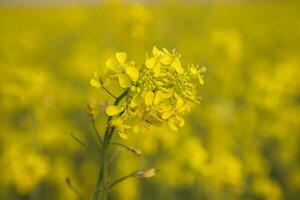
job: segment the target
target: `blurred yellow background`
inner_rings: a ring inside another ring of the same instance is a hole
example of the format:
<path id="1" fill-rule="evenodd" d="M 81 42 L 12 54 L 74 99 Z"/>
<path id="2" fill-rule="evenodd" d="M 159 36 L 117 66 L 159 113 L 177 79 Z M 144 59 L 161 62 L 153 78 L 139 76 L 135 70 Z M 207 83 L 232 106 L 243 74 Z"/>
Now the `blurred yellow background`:
<path id="1" fill-rule="evenodd" d="M 141 61 L 154 45 L 171 49 L 175 48 L 183 54 L 183 60 L 206 66 L 205 85 L 199 90 L 203 100 L 189 116 L 185 127 L 178 132 L 173 132 L 166 128 L 157 128 L 148 133 L 131 134 L 126 144 L 137 147 L 143 151 L 143 157 L 136 157 L 119 149 L 115 149 L 110 173 L 114 178 L 140 167 L 157 167 L 160 171 L 154 179 L 146 180 L 130 179 L 114 188 L 110 193 L 110 199 L 151 200 L 155 199 L 186 200 L 223 200 L 228 199 L 295 200 L 300 198 L 300 83 L 299 79 L 300 37 L 299 3 L 295 1 L 269 1 L 217 3 L 187 3 L 183 1 L 161 1 L 147 3 L 108 1 L 97 5 L 71 5 L 32 6 L 0 5 L 0 193 L 0 200 L 53 200 L 78 199 L 65 183 L 65 178 L 69 177 L 76 188 L 89 200 L 95 185 L 99 160 L 95 147 L 97 142 L 84 107 L 87 101 L 97 101 L 104 104 L 109 97 L 89 86 L 89 81 L 96 69 L 102 70 L 106 59 L 116 51 L 125 51 L 131 59 Z M 70 132 L 90 144 L 88 148 L 82 147 L 71 138 Z M 104 129 L 105 116 L 101 113 L 96 122 L 100 130 Z"/>

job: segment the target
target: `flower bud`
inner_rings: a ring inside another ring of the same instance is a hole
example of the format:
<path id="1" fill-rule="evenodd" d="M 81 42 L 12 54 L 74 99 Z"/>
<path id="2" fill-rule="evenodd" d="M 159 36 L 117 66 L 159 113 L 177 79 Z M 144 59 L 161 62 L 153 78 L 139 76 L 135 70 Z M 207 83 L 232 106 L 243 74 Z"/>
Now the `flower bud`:
<path id="1" fill-rule="evenodd" d="M 130 151 L 136 155 L 138 155 L 138 156 L 142 154 L 141 150 L 131 147 L 130 146 Z"/>
<path id="2" fill-rule="evenodd" d="M 147 170 L 142 170 L 137 172 L 136 175 L 137 177 L 142 178 L 149 178 L 154 177 L 156 173 L 156 169 L 154 168 Z"/>
<path id="3" fill-rule="evenodd" d="M 96 111 L 95 107 L 96 107 L 95 103 L 90 102 L 86 104 L 86 111 L 91 118 L 95 118 L 98 112 Z"/>

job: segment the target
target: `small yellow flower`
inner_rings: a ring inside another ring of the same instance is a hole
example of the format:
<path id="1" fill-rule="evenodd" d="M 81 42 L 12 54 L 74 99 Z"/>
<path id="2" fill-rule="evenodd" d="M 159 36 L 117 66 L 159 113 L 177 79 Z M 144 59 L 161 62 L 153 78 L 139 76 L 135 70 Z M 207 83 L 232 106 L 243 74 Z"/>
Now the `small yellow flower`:
<path id="1" fill-rule="evenodd" d="M 112 71 L 114 75 L 111 75 L 111 78 L 117 77 L 118 79 L 119 85 L 123 88 L 127 88 L 131 87 L 133 82 L 134 82 L 138 79 L 139 75 L 139 71 L 138 70 L 135 66 L 135 62 L 131 61 L 132 62 L 126 62 L 127 58 L 127 54 L 123 52 L 116 52 L 115 57 L 109 58 L 106 62 L 106 67 Z M 93 83 L 94 86 L 97 86 L 97 83 L 94 81 L 91 81 L 91 85 Z"/>
<path id="2" fill-rule="evenodd" d="M 109 58 L 106 62 L 106 66 L 113 71 L 118 72 L 120 72 L 123 68 L 125 64 L 125 62 L 127 58 L 127 54 L 123 52 L 117 52 L 114 57 Z"/>
<path id="3" fill-rule="evenodd" d="M 184 102 L 184 101 L 182 98 L 178 97 L 176 102 L 175 107 L 167 107 L 163 113 L 162 115 L 162 119 L 167 120 L 168 120 L 168 124 L 171 129 L 175 131 L 179 130 L 178 129 L 178 127 L 183 127 L 185 123 L 185 121 L 182 117 L 185 113 L 189 111 L 190 107 L 190 105 L 188 102 Z"/>
<path id="4" fill-rule="evenodd" d="M 166 60 L 166 64 L 170 65 L 171 67 L 175 69 L 177 73 L 181 74 L 185 71 L 184 70 L 181 65 L 181 63 L 179 59 L 180 55 L 178 54 L 174 51 L 173 50 L 172 55 L 167 49 L 163 48 L 163 50 L 165 54 L 164 56 L 164 60 Z"/>
<path id="5" fill-rule="evenodd" d="M 105 79 L 107 80 L 103 81 L 101 76 L 97 70 L 94 75 L 94 79 L 93 77 L 90 81 L 90 85 L 94 87 L 102 89 L 110 84 L 110 79 Z"/>

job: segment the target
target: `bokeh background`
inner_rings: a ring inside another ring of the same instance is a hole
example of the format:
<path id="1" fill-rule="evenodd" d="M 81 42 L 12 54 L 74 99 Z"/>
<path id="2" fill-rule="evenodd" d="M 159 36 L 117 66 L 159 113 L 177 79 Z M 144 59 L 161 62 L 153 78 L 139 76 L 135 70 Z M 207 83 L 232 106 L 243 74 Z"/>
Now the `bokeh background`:
<path id="1" fill-rule="evenodd" d="M 0 200 L 53 200 L 78 199 L 64 181 L 68 176 L 79 192 L 89 199 L 94 187 L 98 173 L 99 156 L 96 150 L 97 141 L 84 107 L 86 102 L 95 101 L 102 105 L 111 100 L 108 96 L 89 86 L 89 81 L 95 70 L 102 70 L 106 59 L 116 51 L 126 51 L 132 60 L 142 61 L 154 45 L 171 49 L 175 48 L 182 53 L 183 61 L 206 65 L 205 84 L 199 91 L 202 101 L 187 118 L 186 126 L 178 132 L 173 132 L 166 128 L 153 129 L 147 133 L 133 134 L 124 143 L 142 149 L 143 157 L 137 157 L 121 149 L 114 149 L 110 173 L 114 178 L 141 167 L 155 167 L 161 170 L 155 178 L 147 180 L 131 179 L 115 187 L 110 193 L 110 199 L 150 200 L 157 199 L 184 200 L 224 200 L 228 199 L 287 200 L 297 200 L 300 196 L 300 83 L 299 79 L 300 37 L 299 3 L 295 1 L 115 1 L 41 1 L 1 0 L 0 6 Z M 102 106 L 96 123 L 102 132 L 105 119 Z M 70 135 L 70 131 L 87 143 L 90 147 L 81 147 Z"/>

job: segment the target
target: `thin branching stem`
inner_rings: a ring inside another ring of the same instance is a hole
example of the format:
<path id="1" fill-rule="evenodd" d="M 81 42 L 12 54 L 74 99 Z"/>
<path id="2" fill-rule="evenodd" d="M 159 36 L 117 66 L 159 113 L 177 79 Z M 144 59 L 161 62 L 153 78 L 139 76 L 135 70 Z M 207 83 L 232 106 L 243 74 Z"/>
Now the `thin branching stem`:
<path id="1" fill-rule="evenodd" d="M 79 200 L 83 200 L 84 199 L 80 193 L 76 190 L 72 184 L 70 179 L 68 178 L 66 178 L 66 181 L 67 185 L 72 192 L 75 192 L 73 193 L 77 195 L 75 196 L 77 196 Z"/>
<path id="2" fill-rule="evenodd" d="M 132 151 L 132 148 L 124 144 L 115 142 L 114 142 L 109 143 L 112 145 L 116 145 L 124 148 L 130 151 Z"/>
<path id="3" fill-rule="evenodd" d="M 86 146 L 85 142 L 84 142 L 77 137 L 71 132 L 70 133 L 70 134 L 74 140 L 78 143 L 83 146 Z"/>
<path id="4" fill-rule="evenodd" d="M 91 122 L 94 130 L 98 139 L 99 142 L 102 146 L 103 143 L 102 139 L 96 126 L 94 118 L 91 118 Z"/>
<path id="5" fill-rule="evenodd" d="M 105 187 L 105 190 L 108 190 L 119 183 L 120 183 L 128 179 L 128 178 L 135 177 L 137 173 L 139 170 L 136 170 L 134 171 L 129 174 L 125 176 L 121 177 L 114 181 L 112 183 Z"/>
<path id="6" fill-rule="evenodd" d="M 115 99 L 117 99 L 117 97 L 105 87 L 103 86 L 101 87 L 111 96 Z"/>
<path id="7" fill-rule="evenodd" d="M 73 139 L 79 144 L 84 147 L 92 147 L 93 148 L 91 145 L 87 144 L 80 139 L 71 132 L 70 134 Z M 100 149 L 96 149 L 97 152 L 101 152 L 101 150 Z"/>
<path id="8" fill-rule="evenodd" d="M 119 146 L 126 149 L 127 150 L 136 155 L 141 155 L 141 151 L 132 147 L 126 145 L 121 143 L 115 142 L 111 142 L 110 145 L 114 145 Z"/>
<path id="9" fill-rule="evenodd" d="M 117 97 L 107 89 L 104 85 L 103 81 L 101 77 L 99 77 L 99 80 L 102 88 L 111 96 L 115 99 L 117 99 Z"/>

